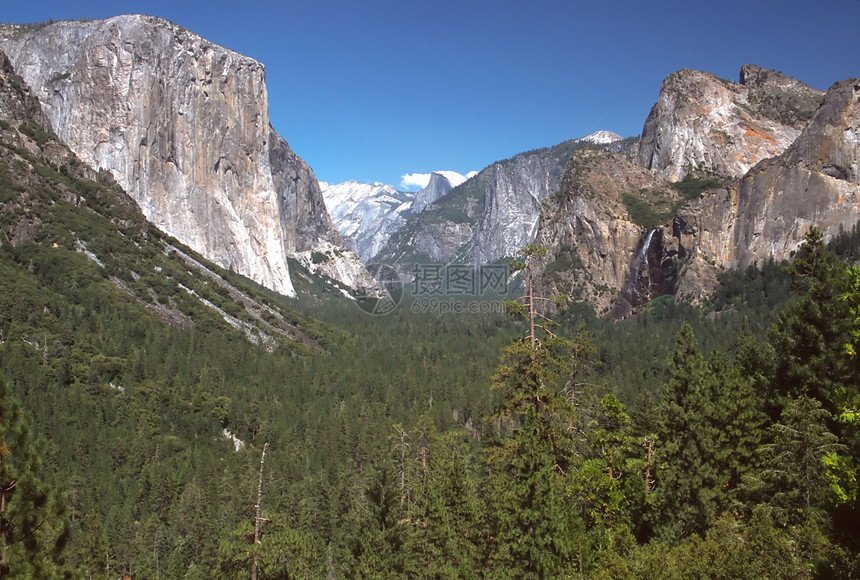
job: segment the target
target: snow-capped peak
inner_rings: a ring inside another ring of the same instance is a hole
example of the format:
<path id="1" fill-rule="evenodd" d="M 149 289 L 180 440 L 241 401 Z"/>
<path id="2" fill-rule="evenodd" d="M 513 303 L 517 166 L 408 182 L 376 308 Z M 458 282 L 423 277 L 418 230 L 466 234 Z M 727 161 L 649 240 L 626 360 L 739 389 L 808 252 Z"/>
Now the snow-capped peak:
<path id="1" fill-rule="evenodd" d="M 410 174 L 402 177 L 411 184 L 423 184 L 419 191 L 400 191 L 390 185 L 377 182 L 373 184 L 363 183 L 353 180 L 333 185 L 320 180 L 319 185 L 332 220 L 350 248 L 355 250 L 366 262 L 380 250 L 391 235 L 401 227 L 412 213 L 421 211 L 429 204 L 464 182 L 475 173 L 471 171 L 467 177 L 455 171 L 441 170 L 423 174 Z"/>
<path id="2" fill-rule="evenodd" d="M 618 141 L 622 141 L 623 137 L 615 133 L 608 131 L 600 130 L 578 139 L 575 141 L 592 143 L 598 145 L 604 145 L 613 143 Z"/>
<path id="3" fill-rule="evenodd" d="M 360 205 L 368 200 L 382 200 L 398 204 L 410 200 L 403 193 L 398 191 L 391 185 L 379 183 L 369 184 L 350 180 L 342 183 L 331 185 L 325 182 L 319 182 L 320 187 L 326 206 L 336 225 L 339 219 L 352 212 Z"/>

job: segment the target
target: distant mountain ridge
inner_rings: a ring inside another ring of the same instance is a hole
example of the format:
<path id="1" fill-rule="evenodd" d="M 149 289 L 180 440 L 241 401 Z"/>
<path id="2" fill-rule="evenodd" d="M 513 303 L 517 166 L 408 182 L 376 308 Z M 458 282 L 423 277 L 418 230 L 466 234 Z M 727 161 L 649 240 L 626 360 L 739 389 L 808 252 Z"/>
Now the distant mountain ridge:
<path id="1" fill-rule="evenodd" d="M 860 115 L 857 110 L 860 82 L 853 78 L 836 84 L 825 94 L 779 72 L 744 64 L 737 83 L 687 68 L 667 76 L 639 137 L 624 139 L 606 130 L 493 163 L 469 179 L 442 171 L 432 174 L 426 187 L 414 194 L 378 184 L 319 184 L 308 166 L 270 126 L 263 64 L 215 45 L 165 20 L 143 16 L 123 16 L 101 21 L 52 23 L 38 28 L 0 26 L 0 46 L 38 99 L 42 115 L 28 131 L 55 133 L 96 176 L 102 171 L 124 188 L 153 224 L 226 269 L 231 269 L 285 295 L 294 295 L 288 259 L 367 294 L 381 291 L 360 260 L 386 263 L 408 273 L 416 263 L 493 264 L 509 258 L 528 243 L 539 242 L 549 250 L 540 268 L 544 291 L 586 300 L 601 314 L 627 317 L 661 294 L 698 303 L 716 287 L 720 271 L 792 255 L 809 226 L 818 224 L 827 238 L 858 223 Z M 30 110 L 33 99 L 7 104 L 10 112 Z M 25 221 L 10 236 L 26 237 L 32 226 Z"/>
<path id="2" fill-rule="evenodd" d="M 387 184 L 365 184 L 353 180 L 332 185 L 320 181 L 321 190 L 332 219 L 350 249 L 354 250 L 367 263 L 371 262 L 378 252 L 384 247 L 391 235 L 402 227 L 411 215 L 423 211 L 426 207 L 445 195 L 453 188 L 466 181 L 466 177 L 455 171 L 433 171 L 430 175 L 428 184 L 416 192 L 400 191 Z"/>
<path id="3" fill-rule="evenodd" d="M 429 183 L 416 193 L 398 191 L 393 186 L 382 184 L 364 184 L 354 181 L 333 185 L 321 182 L 322 191 L 334 223 L 350 248 L 355 250 L 365 262 L 372 262 L 394 233 L 405 225 L 410 217 L 421 212 L 467 181 L 467 177 L 453 171 L 435 171 L 430 174 Z M 609 146 L 623 142 L 624 138 L 613 132 L 601 130 L 568 142 L 569 147 L 588 146 Z M 492 229 L 492 225 L 484 229 Z"/>
<path id="4" fill-rule="evenodd" d="M 390 231 L 396 231 L 405 221 L 410 212 L 414 199 L 414 193 L 402 192 L 387 184 L 367 184 L 352 180 L 338 184 L 331 185 L 320 181 L 321 190 L 333 222 L 343 237 L 347 246 L 356 252 L 365 262 L 369 261 L 387 240 Z"/>
<path id="5" fill-rule="evenodd" d="M 582 143 L 591 143 L 597 145 L 607 145 L 618 142 L 623 141 L 623 137 L 613 132 L 602 130 L 600 130 L 575 140 Z"/>
<path id="6" fill-rule="evenodd" d="M 420 262 L 461 262 L 475 266 L 502 260 L 534 240 L 537 234 L 542 202 L 559 188 L 567 162 L 574 151 L 581 148 L 594 147 L 615 151 L 628 151 L 633 142 L 608 131 L 599 131 L 581 138 L 569 140 L 554 146 L 525 152 L 487 167 L 418 214 L 412 216 L 404 226 L 394 234 L 376 257 L 377 261 L 393 265 L 405 273 L 411 270 L 413 265 Z"/>

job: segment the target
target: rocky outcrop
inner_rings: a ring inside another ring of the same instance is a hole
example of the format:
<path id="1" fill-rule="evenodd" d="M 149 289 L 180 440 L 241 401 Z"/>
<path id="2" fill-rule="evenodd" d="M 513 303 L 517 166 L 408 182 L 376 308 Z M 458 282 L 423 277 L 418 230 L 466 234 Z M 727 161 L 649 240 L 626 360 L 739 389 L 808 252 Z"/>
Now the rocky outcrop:
<path id="1" fill-rule="evenodd" d="M 620 155 L 585 148 L 574 153 L 557 194 L 549 197 L 543 204 L 543 216 L 535 242 L 547 248 L 547 255 L 537 264 L 544 295 L 566 294 L 575 300 L 588 301 L 600 315 L 626 316 L 659 292 L 663 279 L 653 249 L 654 230 L 636 223 L 630 215 L 628 195 L 648 195 L 670 203 L 678 203 L 679 196 L 665 181 Z"/>
<path id="2" fill-rule="evenodd" d="M 674 295 L 678 301 L 696 304 L 702 303 L 719 285 L 717 274 L 732 265 L 732 258 L 737 252 L 732 238 L 738 206 L 738 197 L 736 181 L 723 188 L 717 188 L 705 192 L 697 199 L 681 208 L 669 222 L 659 230 L 651 249 L 664 277 L 675 281 L 672 285 L 664 286 L 661 293 Z"/>
<path id="3" fill-rule="evenodd" d="M 122 16 L 102 21 L 61 22 L 28 31 L 5 29 L 0 45 L 38 97 L 53 131 L 89 166 L 109 171 L 121 186 L 137 201 L 149 221 L 225 268 L 231 268 L 282 294 L 293 295 L 286 257 L 319 246 L 342 246 L 342 240 L 328 217 L 319 187 L 309 167 L 291 151 L 288 145 L 269 125 L 265 70 L 259 62 L 213 44 L 180 27 L 160 19 L 144 16 Z M 346 250 L 337 259 L 358 263 L 358 257 Z"/>
<path id="4" fill-rule="evenodd" d="M 724 269 L 745 268 L 755 262 L 788 260 L 801 243 L 810 226 L 816 225 L 828 240 L 843 230 L 849 231 L 860 219 L 860 86 L 857 79 L 836 83 L 827 93 L 822 104 L 797 140 L 780 156 L 761 162 L 730 188 L 710 192 L 681 210 L 662 233 L 661 259 L 682 261 L 676 295 L 681 299 L 698 303 L 716 287 L 716 273 Z"/>
<path id="5" fill-rule="evenodd" d="M 824 94 L 780 72 L 767 69 L 754 65 L 742 65 L 739 79 L 741 85 L 747 89 L 747 100 L 750 107 L 762 116 L 799 130 L 803 130 L 822 102 Z"/>
<path id="6" fill-rule="evenodd" d="M 837 83 L 826 95 L 781 74 L 746 64 L 739 84 L 723 81 L 707 73 L 685 70 L 668 77 L 636 148 L 624 140 L 582 148 L 584 139 L 564 143 L 553 148 L 529 152 L 490 166 L 412 219 L 390 240 L 381 256 L 404 265 L 421 259 L 482 265 L 511 255 L 533 240 L 549 250 L 538 266 L 543 293 L 567 295 L 590 303 L 600 314 L 622 317 L 634 314 L 656 296 L 671 295 L 680 300 L 700 304 L 717 286 L 719 272 L 760 262 L 790 258 L 813 223 L 829 238 L 860 221 L 858 81 Z"/>
<path id="7" fill-rule="evenodd" d="M 0 51 L 0 88 L 4 89 L 0 93 L 0 119 L 17 125 L 24 122 L 31 122 L 41 129 L 50 128 L 44 116 L 38 99 L 32 95 L 29 87 L 25 82 L 14 70 L 6 54 Z"/>
<path id="8" fill-rule="evenodd" d="M 659 96 L 645 123 L 635 158 L 636 162 L 670 181 L 681 181 L 693 168 L 739 179 L 759 161 L 779 155 L 794 141 L 820 102 L 822 93 L 782 74 L 747 65 L 742 70 L 740 84 L 719 79 L 709 73 L 685 69 L 668 76 L 663 82 Z"/>

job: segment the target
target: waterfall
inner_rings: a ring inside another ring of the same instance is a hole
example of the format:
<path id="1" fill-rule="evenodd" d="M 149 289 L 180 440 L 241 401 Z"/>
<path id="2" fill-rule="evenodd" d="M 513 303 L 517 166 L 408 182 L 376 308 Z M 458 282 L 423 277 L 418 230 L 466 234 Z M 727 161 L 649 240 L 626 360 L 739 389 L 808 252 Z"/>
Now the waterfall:
<path id="1" fill-rule="evenodd" d="M 648 259 L 647 253 L 650 247 L 651 241 L 653 235 L 656 230 L 652 228 L 648 233 L 645 239 L 637 257 L 638 265 L 640 267 L 644 264 L 647 277 Z M 638 270 L 633 273 L 638 275 Z"/>
<path id="2" fill-rule="evenodd" d="M 656 230 L 652 229 L 647 234 L 639 250 L 631 263 L 628 286 L 631 302 L 634 303 L 639 303 L 639 295 L 642 290 L 646 291 L 644 296 L 646 303 L 650 298 L 650 279 L 648 257 L 648 253 L 653 235 Z"/>
<path id="3" fill-rule="evenodd" d="M 621 295 L 623 299 L 616 309 L 615 317 L 626 317 L 636 306 L 646 303 L 650 300 L 651 283 L 649 270 L 648 253 L 656 228 L 648 231 L 639 249 L 631 262 L 628 276 Z"/>
<path id="4" fill-rule="evenodd" d="M 640 263 L 638 268 L 634 273 L 636 281 L 636 289 L 637 293 L 644 289 L 644 298 L 645 302 L 650 301 L 651 295 L 651 281 L 648 258 L 648 252 L 650 248 L 652 237 L 656 229 L 651 229 L 648 233 L 643 243 L 640 253 Z M 644 275 L 644 288 L 640 288 L 640 282 Z"/>

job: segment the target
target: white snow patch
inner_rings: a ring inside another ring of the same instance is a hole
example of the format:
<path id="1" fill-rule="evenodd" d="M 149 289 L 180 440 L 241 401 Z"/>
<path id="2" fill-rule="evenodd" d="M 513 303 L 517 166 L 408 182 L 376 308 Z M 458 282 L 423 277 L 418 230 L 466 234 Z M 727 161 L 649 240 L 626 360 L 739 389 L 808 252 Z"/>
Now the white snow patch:
<path id="1" fill-rule="evenodd" d="M 600 130 L 575 140 L 581 142 L 587 142 L 600 145 L 603 144 L 610 144 L 618 141 L 622 141 L 623 137 L 613 132 L 602 130 Z"/>

